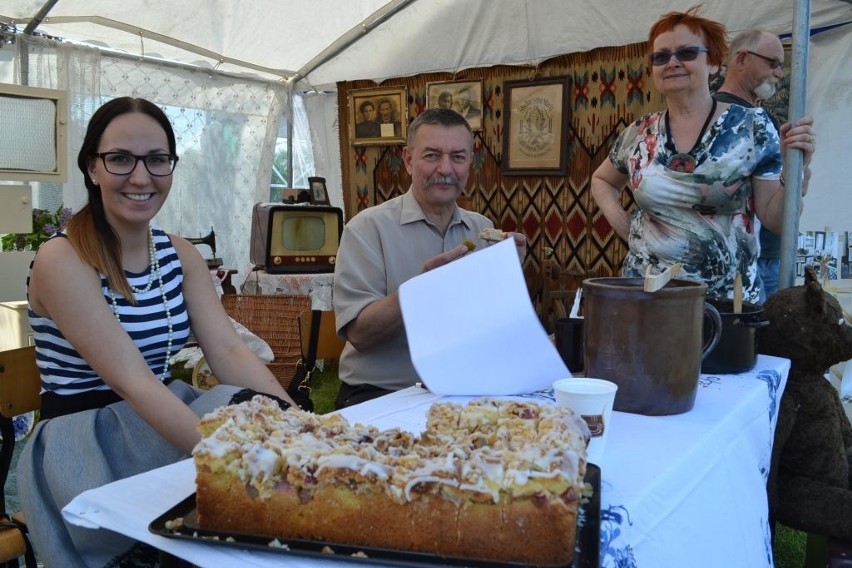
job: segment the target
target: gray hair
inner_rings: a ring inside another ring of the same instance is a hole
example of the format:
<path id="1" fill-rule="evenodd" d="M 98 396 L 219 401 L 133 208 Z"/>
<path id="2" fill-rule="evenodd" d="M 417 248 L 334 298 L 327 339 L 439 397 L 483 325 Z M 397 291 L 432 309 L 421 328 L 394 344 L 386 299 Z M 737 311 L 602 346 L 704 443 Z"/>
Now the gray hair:
<path id="1" fill-rule="evenodd" d="M 764 33 L 771 33 L 760 29 L 748 29 L 737 34 L 731 41 L 728 54 L 727 63 L 729 65 L 735 60 L 738 54 L 743 51 L 750 51 L 757 48 Z"/>
<path id="2" fill-rule="evenodd" d="M 416 117 L 409 127 L 406 142 L 409 147 L 413 146 L 413 142 L 417 131 L 422 125 L 438 125 L 446 127 L 464 126 L 473 138 L 473 132 L 466 119 L 460 114 L 454 110 L 442 108 L 432 108 L 425 111 Z"/>

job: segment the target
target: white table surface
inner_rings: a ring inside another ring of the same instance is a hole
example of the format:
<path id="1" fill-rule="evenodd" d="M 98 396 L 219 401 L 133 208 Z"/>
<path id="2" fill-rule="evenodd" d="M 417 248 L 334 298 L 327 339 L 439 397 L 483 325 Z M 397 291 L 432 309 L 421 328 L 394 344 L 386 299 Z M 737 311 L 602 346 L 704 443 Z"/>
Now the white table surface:
<path id="1" fill-rule="evenodd" d="M 765 488 L 778 405 L 790 369 L 788 360 L 760 355 L 755 370 L 738 375 L 701 375 L 695 407 L 687 413 L 662 418 L 614 412 L 605 455 L 602 461 L 601 548 L 602 566 L 623 568 L 708 567 L 760 567 L 773 565 Z M 299 557 L 161 537 L 148 532 L 148 524 L 194 491 L 194 466 L 191 460 L 185 461 L 82 493 L 62 511 L 67 521 L 77 525 L 110 529 L 150 544 L 202 567 L 349 566 L 353 563 Z M 399 426 L 418 433 L 424 427 L 427 408 L 436 400 L 467 400 L 461 397 L 441 397 L 413 387 L 342 411 L 348 420 L 375 424 L 379 428 Z M 553 395 L 545 392 L 528 396 L 546 400 Z"/>
<path id="2" fill-rule="evenodd" d="M 299 295 L 311 297 L 312 309 L 325 310 L 333 310 L 333 273 L 305 273 L 283 274 L 271 274 L 263 270 L 257 270 L 251 272 L 240 285 L 240 291 L 245 294 L 284 295 Z"/>

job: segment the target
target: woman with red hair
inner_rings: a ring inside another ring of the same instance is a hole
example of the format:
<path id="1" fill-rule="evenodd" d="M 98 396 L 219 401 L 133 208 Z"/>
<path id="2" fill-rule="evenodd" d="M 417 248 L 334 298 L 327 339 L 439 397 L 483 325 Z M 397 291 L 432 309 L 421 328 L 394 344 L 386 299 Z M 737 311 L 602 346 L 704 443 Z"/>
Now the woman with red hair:
<path id="1" fill-rule="evenodd" d="M 698 16 L 699 5 L 685 11 L 663 14 L 649 32 L 649 63 L 654 84 L 667 99 L 667 109 L 644 116 L 623 130 L 609 155 L 592 176 L 591 188 L 594 199 L 618 235 L 629 242 L 629 251 L 622 267 L 623 276 L 641 277 L 650 265 L 658 272 L 682 262 L 681 276 L 707 283 L 709 295 L 732 298 L 736 272 L 741 273 L 745 300 L 758 303 L 761 283 L 757 275 L 758 245 L 753 223 L 755 215 L 768 229 L 780 233 L 783 213 L 783 189 L 779 180 L 782 168 L 779 135 L 765 110 L 715 102 L 709 88 L 710 77 L 717 73 L 727 54 L 726 28 L 720 23 Z M 632 216 L 624 209 L 618 196 L 626 184 L 638 206 Z"/>

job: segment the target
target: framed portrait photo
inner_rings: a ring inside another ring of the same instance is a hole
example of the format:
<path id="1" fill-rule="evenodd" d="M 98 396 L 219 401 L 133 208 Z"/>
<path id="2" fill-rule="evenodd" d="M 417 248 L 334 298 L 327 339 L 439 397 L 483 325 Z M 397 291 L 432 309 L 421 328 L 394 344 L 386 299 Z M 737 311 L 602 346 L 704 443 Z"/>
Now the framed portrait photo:
<path id="1" fill-rule="evenodd" d="M 427 84 L 426 108 L 450 108 L 457 111 L 465 117 L 472 130 L 477 131 L 482 130 L 483 88 L 482 80 L 465 81 L 432 82 Z"/>
<path id="2" fill-rule="evenodd" d="M 311 204 L 318 205 L 330 205 L 329 197 L 327 192 L 326 179 L 322 177 L 308 177 L 310 196 L 311 194 Z"/>
<path id="3" fill-rule="evenodd" d="M 407 87 L 400 87 L 357 89 L 349 92 L 349 137 L 354 145 L 384 145 L 405 144 L 408 124 L 407 99 Z"/>
<path id="4" fill-rule="evenodd" d="M 567 171 L 567 152 L 566 141 L 568 129 L 569 102 L 569 77 L 556 77 L 532 81 L 513 81 L 504 83 L 504 128 L 502 170 L 505 175 L 565 175 Z"/>

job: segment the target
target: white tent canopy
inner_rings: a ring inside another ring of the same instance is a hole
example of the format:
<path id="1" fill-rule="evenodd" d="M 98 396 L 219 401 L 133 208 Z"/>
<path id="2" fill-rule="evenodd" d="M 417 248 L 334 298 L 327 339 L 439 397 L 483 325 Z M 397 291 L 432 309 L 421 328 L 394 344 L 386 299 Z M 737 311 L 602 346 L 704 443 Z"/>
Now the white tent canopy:
<path id="1" fill-rule="evenodd" d="M 629 2 L 622 0 L 275 0 L 144 0 L 0 0 L 0 23 L 7 22 L 58 38 L 122 52 L 134 58 L 163 59 L 189 68 L 213 69 L 234 76 L 244 76 L 299 93 L 320 93 L 336 90 L 336 82 L 363 79 L 376 80 L 432 72 L 456 72 L 468 68 L 503 64 L 534 65 L 552 56 L 644 41 L 651 24 L 664 12 L 686 9 L 698 0 Z M 811 30 L 837 28 L 811 37 L 808 67 L 807 113 L 815 117 L 818 146 L 811 168 L 813 175 L 800 228 L 852 230 L 852 208 L 844 194 L 852 175 L 846 142 L 852 131 L 852 9 L 850 0 L 810 0 Z M 706 0 L 701 14 L 724 23 L 731 33 L 756 26 L 781 35 L 792 32 L 796 0 L 762 0 L 758 2 Z M 333 204 L 342 205 L 335 97 L 326 95 L 306 99 L 317 172 L 328 179 Z M 233 232 L 233 240 L 245 236 Z"/>
<path id="2" fill-rule="evenodd" d="M 3 0 L 0 4 L 0 20 L 29 25 L 44 7 L 46 13 L 35 29 L 52 36 L 114 48 L 130 54 L 154 56 L 229 72 L 251 73 L 271 79 L 302 80 L 306 86 L 321 89 L 343 80 L 375 79 L 504 64 L 535 64 L 554 55 L 586 51 L 599 47 L 634 43 L 645 40 L 650 26 L 663 12 L 686 8 L 693 0 L 677 5 L 668 0 L 628 2 L 621 0 L 396 0 L 207 0 L 197 1 L 147 0 L 143 2 L 104 0 Z M 757 26 L 779 34 L 790 32 L 795 1 L 787 0 L 763 0 L 756 2 L 707 0 L 702 15 L 724 22 L 731 32 Z M 812 0 L 811 19 L 814 28 L 852 21 L 852 5 L 842 0 Z"/>

